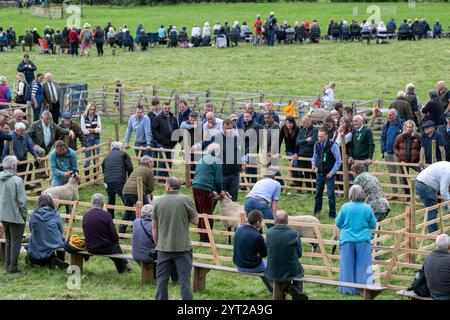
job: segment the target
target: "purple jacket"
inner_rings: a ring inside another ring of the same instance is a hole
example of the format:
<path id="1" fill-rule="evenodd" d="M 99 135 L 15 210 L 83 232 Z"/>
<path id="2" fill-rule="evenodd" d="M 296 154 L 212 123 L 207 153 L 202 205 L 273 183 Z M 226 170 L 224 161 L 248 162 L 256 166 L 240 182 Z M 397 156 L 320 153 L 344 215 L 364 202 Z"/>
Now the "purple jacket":
<path id="1" fill-rule="evenodd" d="M 110 214 L 107 212 L 99 208 L 91 208 L 83 217 L 82 225 L 86 243 L 86 249 L 90 252 L 95 253 L 100 250 L 107 248 L 118 242 L 119 240 L 117 232 Z"/>
<path id="2" fill-rule="evenodd" d="M 0 84 L 0 102 L 7 103 L 11 102 L 11 92 L 9 88 L 6 84 Z"/>

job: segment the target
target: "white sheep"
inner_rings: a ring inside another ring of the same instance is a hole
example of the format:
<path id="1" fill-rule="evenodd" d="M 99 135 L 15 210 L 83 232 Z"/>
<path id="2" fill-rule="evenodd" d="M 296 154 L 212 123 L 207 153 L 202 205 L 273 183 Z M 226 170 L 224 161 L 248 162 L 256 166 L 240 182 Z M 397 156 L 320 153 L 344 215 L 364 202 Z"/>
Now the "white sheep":
<path id="1" fill-rule="evenodd" d="M 55 200 L 63 200 L 72 201 L 79 200 L 78 187 L 78 178 L 76 175 L 72 175 L 69 179 L 69 180 L 65 185 L 47 188 L 43 193 L 44 194 L 49 194 Z"/>
<path id="2" fill-rule="evenodd" d="M 229 217 L 240 217 L 241 212 L 244 212 L 244 206 L 232 201 L 231 196 L 228 192 L 225 192 L 225 195 L 219 195 L 219 200 L 221 204 L 220 209 L 221 207 L 221 215 Z M 223 225 L 230 233 L 232 228 L 236 229 L 239 225 L 241 221 L 235 220 L 237 221 L 231 220 L 222 220 Z M 231 236 L 228 236 L 228 244 L 231 244 Z"/>
<path id="3" fill-rule="evenodd" d="M 295 230 L 296 230 L 300 237 L 302 238 L 306 238 L 317 239 L 317 236 L 314 227 L 310 226 L 296 226 L 292 225 L 291 227 Z M 302 215 L 298 216 L 289 216 L 289 220 L 290 222 L 294 222 L 315 223 L 320 224 L 320 222 L 316 217 L 308 215 Z M 313 252 L 319 253 L 320 252 L 320 248 L 317 243 L 311 243 L 311 244 L 313 248 Z"/>

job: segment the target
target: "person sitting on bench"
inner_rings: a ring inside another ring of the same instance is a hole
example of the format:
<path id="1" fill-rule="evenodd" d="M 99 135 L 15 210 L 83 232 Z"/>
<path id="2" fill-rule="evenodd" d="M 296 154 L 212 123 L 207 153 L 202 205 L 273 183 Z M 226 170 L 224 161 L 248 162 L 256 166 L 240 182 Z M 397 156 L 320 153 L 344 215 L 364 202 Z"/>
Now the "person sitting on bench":
<path id="1" fill-rule="evenodd" d="M 265 277 L 271 280 L 283 283 L 283 289 L 292 296 L 292 300 L 307 300 L 307 296 L 303 293 L 303 283 L 292 279 L 304 276 L 304 271 L 299 261 L 302 256 L 302 244 L 297 232 L 288 226 L 288 216 L 285 211 L 279 210 L 276 214 L 274 227 L 268 230 L 266 241 L 268 254 L 267 257 L 267 267 L 265 271 Z"/>
<path id="2" fill-rule="evenodd" d="M 64 262 L 65 256 L 65 251 L 56 251 L 56 249 L 64 247 L 64 229 L 62 223 L 62 221 L 56 206 L 51 196 L 47 194 L 39 196 L 37 207 L 33 212 L 30 217 L 29 225 L 31 234 L 30 237 L 30 241 L 26 248 L 28 253 L 26 260 L 27 264 L 31 265 L 48 266 L 51 268 L 58 267 L 65 270 L 69 265 Z"/>
<path id="3" fill-rule="evenodd" d="M 122 250 L 119 244 L 119 238 L 110 214 L 102 209 L 105 202 L 104 196 L 97 193 L 93 195 L 91 200 L 92 208 L 84 214 L 82 224 L 86 245 L 86 249 L 89 253 L 101 255 L 118 254 L 123 254 Z M 117 271 L 120 273 L 131 270 L 131 264 L 128 260 L 119 258 L 110 258 L 114 261 Z"/>
<path id="4" fill-rule="evenodd" d="M 263 273 L 266 269 L 266 261 L 261 258 L 267 257 L 267 248 L 262 235 L 259 231 L 262 227 L 263 223 L 263 214 L 258 210 L 252 210 L 247 217 L 247 223 L 239 227 L 235 232 L 233 248 L 233 262 L 237 267 L 237 271 L 245 273 Z M 272 294 L 273 290 L 271 283 L 262 275 L 261 278 L 268 291 Z"/>
<path id="5" fill-rule="evenodd" d="M 424 271 L 428 287 L 430 291 L 431 298 L 434 300 L 450 300 L 450 256 L 449 252 L 450 246 L 450 240 L 448 235 L 444 233 L 437 236 L 435 243 L 437 248 L 425 258 L 424 265 Z"/>

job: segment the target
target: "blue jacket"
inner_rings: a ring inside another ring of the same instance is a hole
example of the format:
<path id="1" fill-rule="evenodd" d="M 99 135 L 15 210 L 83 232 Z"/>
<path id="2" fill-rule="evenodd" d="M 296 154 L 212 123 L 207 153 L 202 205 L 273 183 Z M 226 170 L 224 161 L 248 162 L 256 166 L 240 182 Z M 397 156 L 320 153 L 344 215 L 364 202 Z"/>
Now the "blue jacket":
<path id="1" fill-rule="evenodd" d="M 317 142 L 318 134 L 318 129 L 311 125 L 311 127 L 307 129 L 305 128 L 301 128 L 296 139 L 297 155 L 301 157 L 312 157 L 314 153 L 314 147 L 316 140 Z M 311 141 L 307 141 L 305 140 L 310 137 L 312 137 Z"/>
<path id="2" fill-rule="evenodd" d="M 31 233 L 30 240 L 27 250 L 32 257 L 36 259 L 44 259 L 50 257 L 53 251 L 64 246 L 64 230 L 62 224 L 61 218 L 57 210 L 50 207 L 44 207 L 37 209 L 31 214 L 29 224 Z"/>
<path id="3" fill-rule="evenodd" d="M 68 148 L 66 154 L 61 156 L 57 154 L 55 149 L 50 154 L 49 159 L 50 157 L 50 163 L 52 179 L 52 186 L 58 186 L 63 185 L 67 183 L 69 178 L 64 176 L 65 171 L 73 171 L 77 170 L 77 160 L 76 153 L 72 149 Z"/>
<path id="4" fill-rule="evenodd" d="M 33 142 L 27 133 L 24 134 L 26 135 L 22 138 L 14 131 L 10 133 L 13 143 L 13 152 L 19 161 L 27 160 L 27 152 L 30 152 L 34 158 L 39 157 L 35 150 Z M 3 151 L 2 155 L 2 159 L 9 154 L 9 144 L 6 144 Z"/>
<path id="5" fill-rule="evenodd" d="M 376 228 L 376 219 L 371 206 L 363 202 L 348 202 L 341 207 L 338 217 L 336 219 L 336 225 L 340 230 L 340 235 L 339 244 L 341 245 L 347 242 L 369 242 L 372 238 L 371 229 Z"/>
<path id="6" fill-rule="evenodd" d="M 153 260 L 149 255 L 150 251 L 155 248 L 155 245 L 152 233 L 152 220 L 148 219 L 138 218 L 133 221 L 132 244 L 132 255 L 133 259 L 137 261 L 148 262 Z M 144 226 L 145 230 L 141 227 Z M 150 239 L 149 234 L 151 237 Z"/>
<path id="7" fill-rule="evenodd" d="M 398 134 L 402 133 L 403 129 L 404 122 L 401 118 L 397 118 L 396 122 L 393 125 L 388 121 L 383 125 L 381 137 L 381 150 L 382 156 L 386 150 L 389 154 L 394 154 L 393 147 L 395 140 L 398 135 Z M 391 126 L 392 125 L 395 127 L 395 130 L 388 130 Z"/>
<path id="8" fill-rule="evenodd" d="M 26 79 L 29 85 L 30 84 L 35 80 L 34 70 L 35 72 L 37 69 L 33 62 L 29 61 L 27 65 L 28 65 L 32 68 L 26 67 L 25 68 L 26 65 L 24 61 L 21 61 L 18 66 L 17 71 L 20 72 L 24 73 Z"/>

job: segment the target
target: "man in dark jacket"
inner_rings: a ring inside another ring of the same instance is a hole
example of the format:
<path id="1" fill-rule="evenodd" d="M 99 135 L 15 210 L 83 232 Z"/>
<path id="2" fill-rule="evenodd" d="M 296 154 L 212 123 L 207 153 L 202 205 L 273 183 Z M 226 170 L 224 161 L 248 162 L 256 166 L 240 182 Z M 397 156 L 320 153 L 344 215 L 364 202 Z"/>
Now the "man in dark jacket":
<path id="1" fill-rule="evenodd" d="M 83 231 L 86 243 L 86 250 L 94 254 L 123 254 L 122 250 L 119 244 L 119 238 L 110 214 L 102 209 L 104 202 L 104 196 L 97 193 L 92 196 L 92 208 L 84 214 L 82 224 Z M 120 273 L 131 270 L 131 263 L 125 259 L 115 258 L 110 259 L 114 261 L 117 271 Z"/>
<path id="2" fill-rule="evenodd" d="M 191 110 L 188 106 L 186 101 L 182 100 L 181 99 L 178 103 L 178 124 L 181 125 L 181 123 L 188 120 L 191 112 Z"/>
<path id="3" fill-rule="evenodd" d="M 248 110 L 244 114 L 244 124 L 243 128 L 244 134 L 244 150 L 243 165 L 250 164 L 256 164 L 256 156 L 251 156 L 248 154 L 257 154 L 259 151 L 259 132 L 262 128 L 262 126 L 252 119 L 252 115 Z M 257 175 L 257 167 L 246 167 L 246 174 Z M 256 183 L 257 179 L 255 176 L 250 178 L 251 183 Z"/>
<path id="4" fill-rule="evenodd" d="M 67 111 L 63 113 L 62 117 L 62 121 L 59 125 L 59 127 L 67 129 L 73 132 L 75 134 L 72 136 L 68 137 L 68 147 L 75 151 L 78 149 L 77 143 L 77 139 L 79 140 L 82 147 L 81 151 L 83 151 L 87 148 L 87 144 L 86 137 L 82 130 L 80 126 L 72 121 L 72 114 L 68 111 Z M 58 140 L 64 140 L 64 136 L 63 134 L 56 139 Z"/>
<path id="5" fill-rule="evenodd" d="M 263 214 L 257 210 L 253 210 L 248 213 L 246 224 L 241 226 L 236 230 L 233 245 L 233 262 L 237 267 L 238 271 L 245 273 L 260 273 L 265 271 L 267 265 L 265 260 L 261 259 L 267 257 L 267 248 L 262 235 L 259 231 L 262 227 L 263 223 Z M 268 291 L 272 293 L 273 289 L 271 284 L 263 275 L 261 278 Z"/>
<path id="6" fill-rule="evenodd" d="M 29 60 L 29 56 L 28 54 L 24 54 L 23 61 L 20 62 L 16 71 L 24 73 L 28 84 L 31 86 L 34 80 L 35 80 L 35 76 L 34 71 L 38 70 L 37 69 L 33 62 Z"/>
<path id="7" fill-rule="evenodd" d="M 441 104 L 439 100 L 439 95 L 437 90 L 432 90 L 428 93 L 430 99 L 422 109 L 421 111 L 425 116 L 423 120 L 423 122 L 428 121 L 426 120 L 431 120 L 434 122 L 435 126 L 438 126 L 446 123 L 443 121 L 441 121 L 443 117 L 443 111 L 444 111 Z"/>
<path id="8" fill-rule="evenodd" d="M 399 91 L 397 95 L 397 97 L 395 101 L 394 101 L 390 104 L 390 108 L 393 108 L 397 110 L 398 114 L 399 117 L 403 119 L 403 121 L 410 120 L 414 120 L 414 115 L 413 110 L 409 102 L 405 99 L 406 95 L 404 91 Z"/>
<path id="9" fill-rule="evenodd" d="M 300 157 L 312 158 L 314 151 L 314 145 L 317 140 L 318 133 L 318 129 L 313 126 L 311 118 L 308 116 L 304 116 L 301 121 L 302 126 L 297 137 L 296 143 L 297 151 L 295 156 L 294 154 L 294 160 L 297 160 L 297 156 Z M 301 178 L 311 179 L 315 179 L 315 173 L 308 171 L 298 171 L 298 177 Z M 311 169 L 311 162 L 308 160 L 298 160 L 299 168 L 304 169 Z M 302 187 L 302 182 L 294 182 L 294 186 Z M 305 184 L 307 188 L 311 188 L 311 182 L 306 182 Z"/>
<path id="10" fill-rule="evenodd" d="M 303 293 L 303 287 L 302 282 L 293 280 L 295 278 L 299 278 L 304 276 L 304 271 L 299 261 L 302 256 L 302 244 L 297 232 L 288 226 L 288 214 L 281 209 L 276 215 L 274 227 L 268 230 L 266 239 L 267 253 L 267 267 L 265 271 L 265 277 L 271 280 L 283 283 L 283 290 L 291 295 L 293 300 L 307 300 L 307 296 Z"/>
<path id="11" fill-rule="evenodd" d="M 168 103 L 164 103 L 162 111 L 159 115 L 155 117 L 155 121 L 152 124 L 152 128 L 153 136 L 156 147 L 160 148 L 169 149 L 173 149 L 179 140 L 180 136 L 176 139 L 172 140 L 172 133 L 179 128 L 178 122 L 174 116 L 170 111 L 170 106 Z M 157 176 L 166 177 L 170 176 L 168 170 L 172 168 L 172 162 L 159 161 L 157 167 L 160 169 L 164 169 L 164 171 L 157 171 Z M 171 160 L 173 157 L 173 151 L 166 151 L 164 153 L 166 160 Z M 163 157 L 163 152 L 160 152 L 158 157 L 162 159 Z"/>
<path id="12" fill-rule="evenodd" d="M 245 170 L 245 166 L 242 166 L 241 161 L 242 151 L 241 147 L 238 143 L 238 137 L 233 135 L 233 125 L 230 119 L 223 120 L 223 131 L 215 135 L 208 141 L 203 141 L 201 144 L 202 151 L 210 144 L 214 142 L 219 144 L 221 152 L 219 156 L 222 162 L 223 185 L 222 190 L 228 192 L 231 196 L 233 201 L 236 202 L 238 197 L 239 183 L 239 173 L 243 170 Z M 228 149 L 232 147 L 232 151 Z"/>
<path id="13" fill-rule="evenodd" d="M 395 155 L 394 150 L 394 144 L 397 136 L 403 132 L 403 127 L 404 121 L 398 117 L 397 110 L 392 108 L 388 110 L 388 121 L 383 125 L 381 137 L 381 149 L 382 157 L 388 162 L 395 162 L 399 163 L 400 159 Z M 397 165 L 387 165 L 388 172 L 391 174 L 390 179 L 390 183 L 395 186 L 398 182 L 396 174 L 403 175 L 402 167 Z M 394 187 L 392 189 L 393 193 L 398 193 L 398 188 Z M 397 197 L 392 197 L 387 200 L 395 200 Z"/>
<path id="14" fill-rule="evenodd" d="M 436 243 L 436 249 L 425 258 L 424 265 L 424 271 L 428 288 L 429 288 L 431 297 L 434 300 L 450 300 L 450 255 L 449 253 L 450 243 L 448 235 L 444 233 L 437 236 L 435 243 Z"/>
<path id="15" fill-rule="evenodd" d="M 53 81 L 53 77 L 51 73 L 46 73 L 45 76 L 46 81 L 43 85 L 44 93 L 44 108 L 47 108 L 52 114 L 54 122 L 58 124 L 60 113 L 60 105 L 62 101 L 61 97 L 59 84 Z"/>
<path id="16" fill-rule="evenodd" d="M 448 112 L 446 118 L 446 125 L 439 127 L 438 131 L 442 137 L 444 141 L 444 147 L 446 155 L 446 161 L 450 161 L 450 112 Z"/>
<path id="17" fill-rule="evenodd" d="M 104 176 L 104 182 L 106 185 L 106 189 L 108 197 L 108 205 L 115 205 L 116 199 L 116 194 L 120 197 L 123 203 L 125 204 L 123 197 L 122 191 L 128 176 L 130 176 L 133 170 L 133 166 L 129 155 L 121 150 L 122 144 L 116 141 L 111 143 L 111 151 L 105 158 L 102 163 L 102 169 Z M 108 211 L 114 220 L 114 209 L 107 208 Z"/>
<path id="18" fill-rule="evenodd" d="M 255 108 L 253 104 L 251 103 L 247 103 L 245 107 L 246 107 L 246 112 L 248 112 L 251 114 L 253 121 L 259 123 L 258 121 L 259 115 L 255 110 Z M 238 117 L 237 122 L 237 128 L 240 129 L 244 129 L 244 113 L 243 113 Z"/>
<path id="19" fill-rule="evenodd" d="M 443 161 L 446 157 L 444 145 L 444 141 L 440 133 L 436 129 L 435 124 L 432 120 L 428 120 L 423 123 L 422 127 L 424 132 L 422 133 L 421 138 L 420 160 L 419 164 L 423 169 L 426 164 L 432 164 L 433 162 L 432 148 L 433 140 L 437 141 L 436 142 L 436 148 L 435 161 Z"/>

